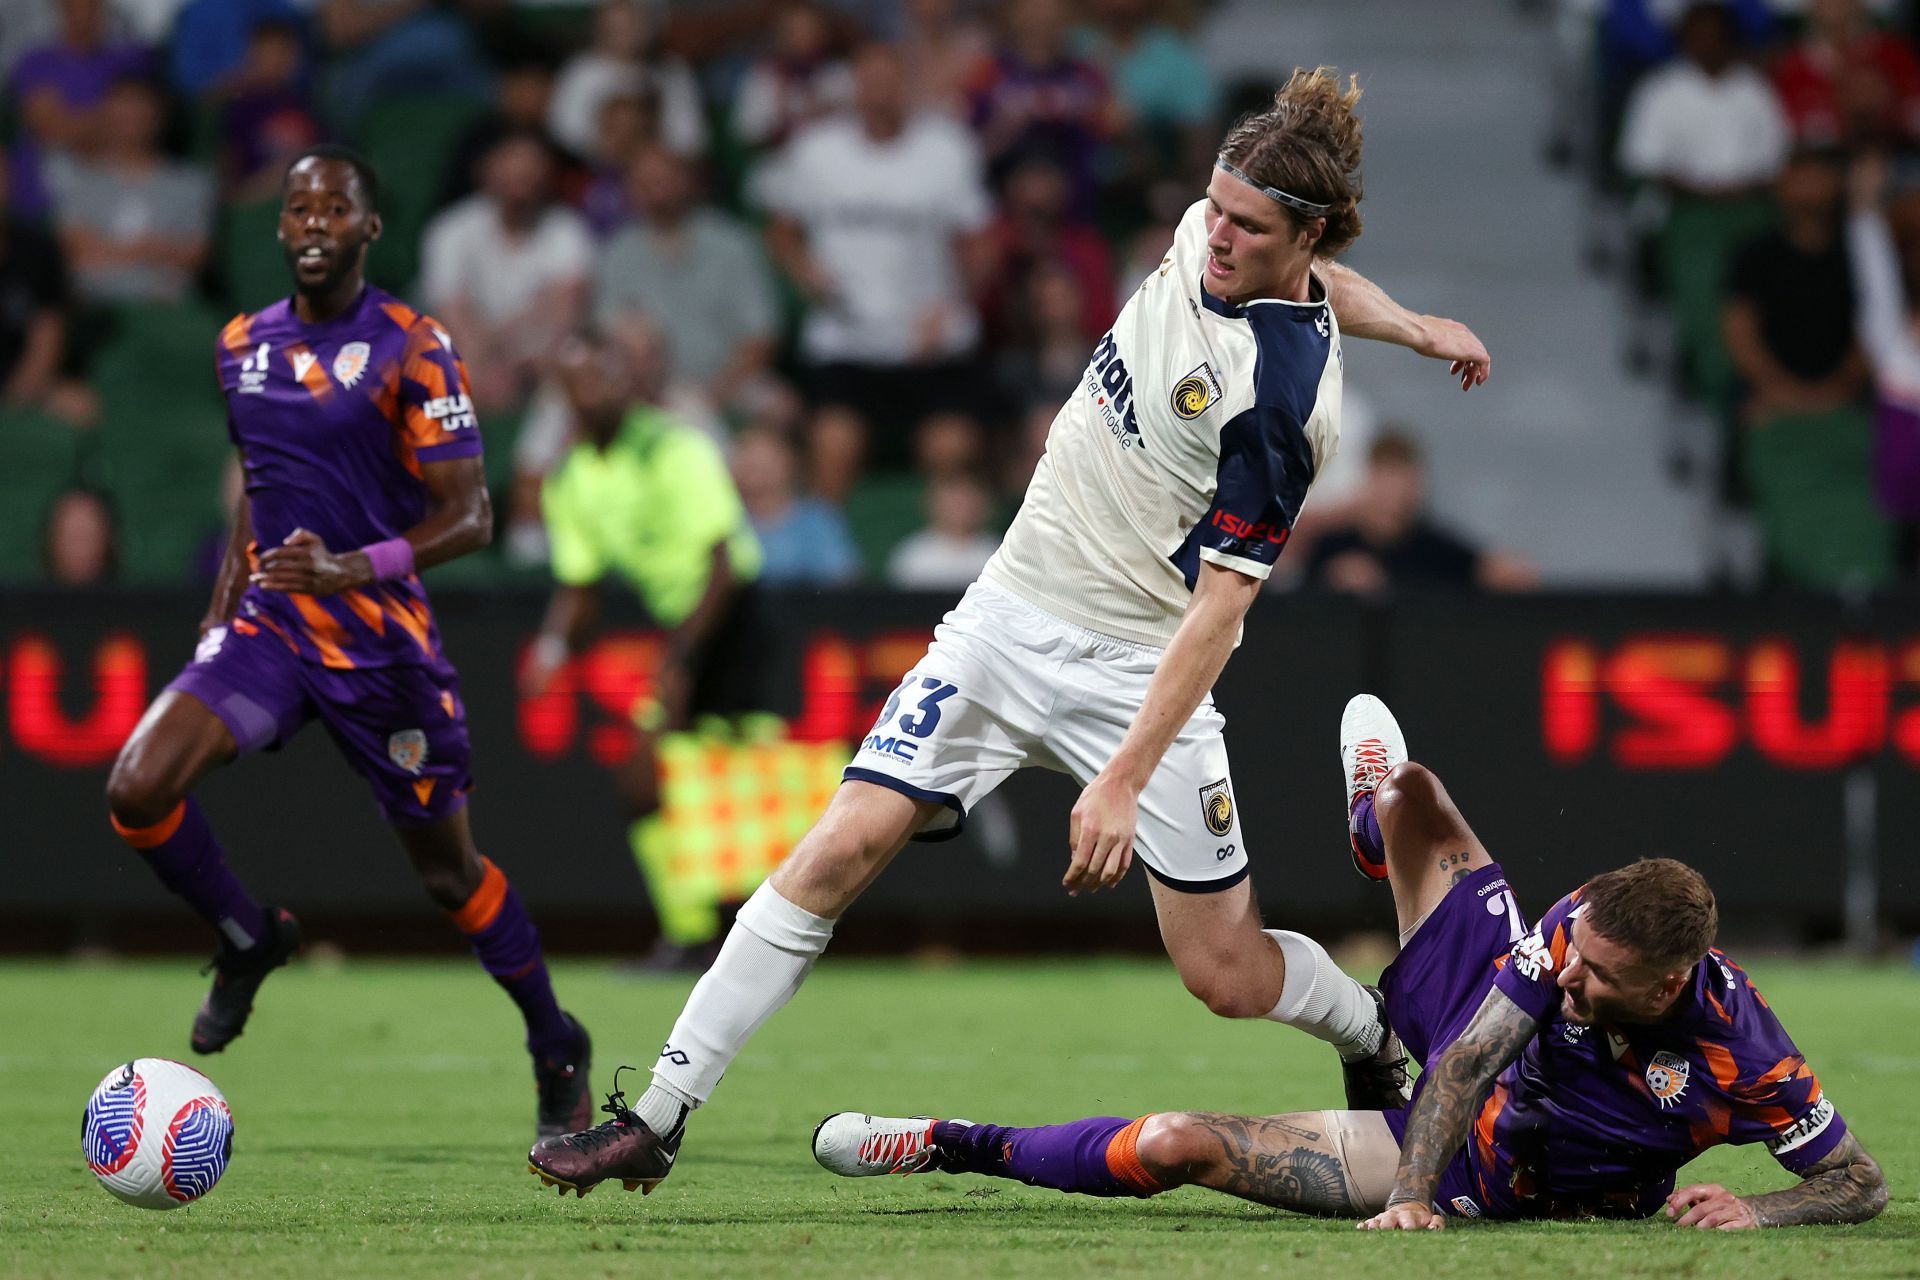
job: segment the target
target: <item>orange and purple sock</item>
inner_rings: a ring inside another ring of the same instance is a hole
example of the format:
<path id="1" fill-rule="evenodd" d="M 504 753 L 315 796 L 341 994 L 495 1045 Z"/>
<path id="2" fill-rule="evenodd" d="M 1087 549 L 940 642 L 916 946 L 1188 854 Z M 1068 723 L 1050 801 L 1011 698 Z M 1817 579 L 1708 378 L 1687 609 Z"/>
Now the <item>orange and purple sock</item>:
<path id="1" fill-rule="evenodd" d="M 1149 1196 L 1166 1189 L 1142 1166 L 1137 1153 L 1138 1136 L 1147 1118 L 1093 1117 L 1064 1124 L 1023 1128 L 945 1121 L 934 1126 L 934 1138 L 949 1169 L 1015 1179 L 1030 1185 L 1095 1196 Z"/>
<path id="2" fill-rule="evenodd" d="M 577 1048 L 577 1032 L 558 1006 L 541 949 L 539 935 L 519 897 L 502 872 L 489 860 L 483 858 L 484 874 L 480 885 L 461 908 L 449 913 L 457 927 L 469 937 L 475 956 L 519 1007 L 527 1027 L 527 1047 L 538 1059 L 563 1058 Z"/>
<path id="3" fill-rule="evenodd" d="M 232 950 L 246 950 L 266 938 L 268 931 L 267 911 L 254 900 L 228 866 L 223 852 L 196 800 L 189 797 L 158 823 L 143 827 L 130 827 L 110 813 L 113 829 L 153 870 L 165 888 L 188 903 L 198 914 L 215 926 Z"/>

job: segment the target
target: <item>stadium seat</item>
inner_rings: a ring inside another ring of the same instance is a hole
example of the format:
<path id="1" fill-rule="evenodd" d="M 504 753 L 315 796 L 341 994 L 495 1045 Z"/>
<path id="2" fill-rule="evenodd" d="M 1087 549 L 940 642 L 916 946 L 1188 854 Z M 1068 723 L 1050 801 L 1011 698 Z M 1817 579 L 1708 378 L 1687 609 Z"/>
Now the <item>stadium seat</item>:
<path id="1" fill-rule="evenodd" d="M 279 200 L 273 199 L 228 206 L 223 210 L 216 256 L 224 280 L 227 308 L 234 313 L 256 311 L 290 293 L 291 285 L 283 250 L 277 239 Z"/>
<path id="2" fill-rule="evenodd" d="M 34 410 L 0 409 L 0 581 L 23 582 L 43 577 L 42 539 L 45 521 L 55 497 L 79 481 L 85 436 L 60 420 Z"/>
<path id="3" fill-rule="evenodd" d="M 1722 337 L 1722 313 L 1727 273 L 1736 250 L 1772 225 L 1777 214 L 1770 198 L 1762 197 L 1744 200 L 1714 201 L 1676 197 L 1659 236 L 1659 253 L 1663 290 L 1674 317 L 1677 345 L 1687 390 L 1712 407 L 1723 406 L 1731 395 L 1735 374 Z"/>
<path id="4" fill-rule="evenodd" d="M 191 575 L 195 549 L 225 518 L 220 506 L 220 477 L 231 450 L 214 364 L 215 343 L 224 317 L 202 306 L 124 308 L 117 316 L 116 334 L 95 360 L 93 379 L 104 409 L 98 435 L 98 476 L 113 495 L 122 526 L 121 576 L 127 581 L 149 583 L 186 581 Z"/>
<path id="5" fill-rule="evenodd" d="M 918 476 L 874 476 L 861 481 L 847 499 L 845 512 L 852 535 L 869 579 L 883 580 L 888 558 L 894 547 L 925 522 L 925 484 Z"/>
<path id="6" fill-rule="evenodd" d="M 382 179 L 381 209 L 385 232 L 369 254 L 369 275 L 376 284 L 398 293 L 410 290 L 419 267 L 419 240 L 444 187 L 446 160 L 459 136 L 483 109 L 469 99 L 455 96 L 418 96 L 382 102 L 369 110 L 358 131 L 360 146 Z"/>
<path id="7" fill-rule="evenodd" d="M 1785 581 L 1797 586 L 1829 589 L 1886 585 L 1895 578 L 1894 529 L 1877 505 L 1872 488 L 1872 421 L 1867 410 L 1852 408 L 1824 415 L 1783 415 L 1746 432 L 1745 461 L 1755 512 L 1764 533 L 1769 561 Z"/>

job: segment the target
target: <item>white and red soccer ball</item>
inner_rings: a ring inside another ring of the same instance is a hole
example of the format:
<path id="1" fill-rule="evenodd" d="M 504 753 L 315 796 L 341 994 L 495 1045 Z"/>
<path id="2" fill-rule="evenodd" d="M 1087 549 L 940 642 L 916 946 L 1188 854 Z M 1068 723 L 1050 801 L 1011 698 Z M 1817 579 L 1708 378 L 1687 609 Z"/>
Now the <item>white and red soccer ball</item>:
<path id="1" fill-rule="evenodd" d="M 142 1057 L 115 1069 L 104 1078 L 88 1100 L 83 1119 L 83 1149 L 89 1168 L 107 1191 L 128 1204 L 151 1209 L 173 1209 L 192 1202 L 213 1189 L 231 1159 L 234 1125 L 231 1111 L 222 1093 L 204 1074 L 180 1062 Z"/>

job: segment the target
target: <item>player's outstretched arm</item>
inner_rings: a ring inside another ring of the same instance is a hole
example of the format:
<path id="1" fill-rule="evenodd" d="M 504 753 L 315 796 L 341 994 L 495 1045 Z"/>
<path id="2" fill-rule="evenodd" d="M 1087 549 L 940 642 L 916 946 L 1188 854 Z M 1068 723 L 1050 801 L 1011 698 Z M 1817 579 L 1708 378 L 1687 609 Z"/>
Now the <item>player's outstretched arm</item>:
<path id="1" fill-rule="evenodd" d="M 1540 1023 L 1497 988 L 1490 993 L 1467 1028 L 1429 1072 L 1429 1078 L 1410 1115 L 1401 1146 L 1401 1157 L 1393 1188 L 1381 1213 L 1360 1224 L 1361 1229 L 1414 1229 L 1442 1227 L 1445 1220 L 1433 1211 L 1433 1197 L 1441 1174 L 1468 1137 L 1474 1116 L 1495 1079 L 1539 1031 Z"/>
<path id="2" fill-rule="evenodd" d="M 1882 1170 L 1851 1132 L 1828 1156 L 1805 1170 L 1797 1186 L 1755 1196 L 1737 1197 L 1717 1183 L 1679 1188 L 1668 1197 L 1665 1211 L 1679 1226 L 1706 1229 L 1728 1229 L 1865 1222 L 1878 1215 L 1888 1204 L 1888 1192 Z"/>
<path id="3" fill-rule="evenodd" d="M 1484 383 L 1490 375 L 1491 359 L 1486 347 L 1466 325 L 1448 318 L 1414 313 L 1397 303 L 1377 285 L 1355 271 L 1334 261 L 1317 265 L 1327 285 L 1330 301 L 1342 333 L 1403 346 L 1427 357 L 1449 361 L 1450 374 L 1460 378 L 1463 392 Z"/>

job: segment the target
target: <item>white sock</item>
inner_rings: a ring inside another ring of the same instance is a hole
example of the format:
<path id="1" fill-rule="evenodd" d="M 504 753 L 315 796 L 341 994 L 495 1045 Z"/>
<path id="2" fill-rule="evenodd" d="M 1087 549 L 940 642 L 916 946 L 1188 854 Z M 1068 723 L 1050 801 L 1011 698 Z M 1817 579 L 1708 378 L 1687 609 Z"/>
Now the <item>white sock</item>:
<path id="1" fill-rule="evenodd" d="M 1343 972 L 1320 944 L 1303 934 L 1284 930 L 1265 930 L 1279 946 L 1286 962 L 1282 998 L 1266 1018 L 1291 1025 L 1335 1046 L 1344 1061 L 1362 1058 L 1378 1051 L 1383 1032 L 1376 1002 L 1361 984 Z"/>
<path id="2" fill-rule="evenodd" d="M 678 1128 L 688 1112 L 706 1101 L 729 1065 L 759 1027 L 791 999 L 830 940 L 834 922 L 801 909 L 764 882 L 741 908 L 716 960 L 695 986 L 653 1070 L 653 1082 L 634 1109 L 657 1134 L 668 1135 Z"/>

